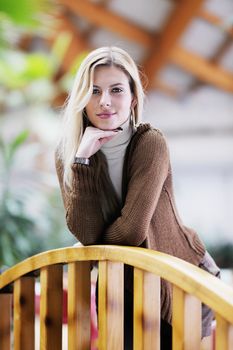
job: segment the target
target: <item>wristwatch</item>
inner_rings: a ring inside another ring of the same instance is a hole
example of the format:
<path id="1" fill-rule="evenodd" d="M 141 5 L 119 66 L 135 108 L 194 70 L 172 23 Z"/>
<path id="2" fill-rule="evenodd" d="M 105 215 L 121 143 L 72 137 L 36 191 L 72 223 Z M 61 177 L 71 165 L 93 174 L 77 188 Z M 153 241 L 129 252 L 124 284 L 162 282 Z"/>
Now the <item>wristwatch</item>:
<path id="1" fill-rule="evenodd" d="M 79 157 L 75 157 L 74 162 L 74 163 L 88 165 L 90 164 L 90 162 L 89 158 Z"/>

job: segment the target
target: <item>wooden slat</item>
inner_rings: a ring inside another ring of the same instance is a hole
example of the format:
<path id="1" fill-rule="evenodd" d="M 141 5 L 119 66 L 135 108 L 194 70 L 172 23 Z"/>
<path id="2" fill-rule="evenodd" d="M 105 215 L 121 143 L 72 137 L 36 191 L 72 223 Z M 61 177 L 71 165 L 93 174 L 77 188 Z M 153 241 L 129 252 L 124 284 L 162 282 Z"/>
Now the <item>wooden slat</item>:
<path id="1" fill-rule="evenodd" d="M 143 319 L 144 319 L 143 325 L 144 331 L 144 350 L 149 349 L 160 350 L 160 308 L 161 310 L 160 301 L 160 277 L 148 272 L 144 272 L 144 315 Z"/>
<path id="2" fill-rule="evenodd" d="M 62 297 L 63 293 L 62 288 L 62 265 L 50 265 L 52 266 L 47 266 L 41 269 L 40 281 L 41 285 L 40 306 L 40 350 L 61 350 L 62 346 Z"/>
<path id="3" fill-rule="evenodd" d="M 229 347 L 233 345 L 233 325 L 231 325 L 233 324 L 229 325 L 228 336 L 228 341 Z"/>
<path id="4" fill-rule="evenodd" d="M 11 340 L 11 312 L 12 298 L 12 294 L 0 294 L 0 315 L 1 313 L 0 320 L 0 349 L 3 350 L 10 350 Z"/>
<path id="5" fill-rule="evenodd" d="M 107 277 L 108 275 L 107 284 L 108 287 L 107 290 L 107 342 L 109 350 L 123 350 L 124 326 L 123 328 L 124 318 L 124 297 L 123 292 L 124 268 L 124 264 L 117 262 L 108 262 L 107 267 L 108 265 Z"/>
<path id="6" fill-rule="evenodd" d="M 223 318 L 220 315 L 216 314 L 216 350 L 231 350 L 231 348 L 228 343 L 228 322 Z"/>
<path id="7" fill-rule="evenodd" d="M 143 348 L 143 270 L 138 269 L 134 267 L 134 317 L 133 319 L 134 325 L 133 337 L 134 337 L 133 341 L 134 347 L 133 345 L 134 350 L 142 350 Z"/>
<path id="8" fill-rule="evenodd" d="M 34 325 L 35 315 L 35 281 L 34 277 L 22 277 L 14 282 L 14 350 L 30 350 L 34 349 L 35 335 Z"/>
<path id="9" fill-rule="evenodd" d="M 76 14 L 84 18 L 88 21 L 93 24 L 107 29 L 133 41 L 135 41 L 147 47 L 149 47 L 152 43 L 153 38 L 152 38 L 151 34 L 132 23 L 127 20 L 103 7 L 88 1 L 64 0 L 60 0 L 58 1 Z"/>
<path id="10" fill-rule="evenodd" d="M 150 349 L 159 350 L 160 348 L 160 278 L 153 274 L 135 268 L 134 271 L 134 350 Z"/>
<path id="11" fill-rule="evenodd" d="M 99 345 L 99 349 L 116 350 L 123 350 L 124 326 L 123 328 L 124 316 L 123 282 L 124 272 L 124 266 L 122 263 L 114 262 L 106 262 L 106 267 L 104 264 L 100 264 L 99 269 L 99 304 L 98 311 L 99 323 L 99 327 L 100 333 L 102 333 Z M 106 318 L 102 319 L 104 310 L 106 313 Z M 103 304 L 103 300 L 101 300 L 101 296 L 105 301 L 105 307 Z M 106 335 L 106 343 L 104 338 Z"/>
<path id="12" fill-rule="evenodd" d="M 185 350 L 195 350 L 199 348 L 200 348 L 201 340 L 201 304 L 200 300 L 193 296 L 189 294 L 185 293 L 185 314 L 184 318 L 185 326 L 184 340 L 185 344 Z"/>
<path id="13" fill-rule="evenodd" d="M 159 39 L 154 42 L 154 46 L 152 47 L 150 55 L 144 63 L 145 68 L 145 72 L 147 76 L 150 80 L 150 86 L 153 85 L 153 78 L 157 75 L 159 71 L 169 60 L 170 53 L 172 49 L 177 43 L 179 39 L 183 33 L 185 29 L 200 7 L 204 0 L 191 0 L 189 1 L 179 1 L 175 9 L 169 19 L 166 26 L 163 31 Z"/>
<path id="14" fill-rule="evenodd" d="M 233 92 L 233 75 L 222 68 L 213 63 L 207 61 L 199 56 L 189 52 L 183 48 L 175 46 L 170 54 L 170 60 L 181 67 L 197 77 L 201 80 L 205 82 L 216 86 L 227 91 Z"/>
<path id="15" fill-rule="evenodd" d="M 98 343 L 99 349 L 103 350 L 107 350 L 107 262 L 105 261 L 100 261 L 99 263 L 99 267 L 98 288 L 98 324 L 99 332 Z"/>
<path id="16" fill-rule="evenodd" d="M 172 332 L 173 330 L 172 338 L 172 342 L 174 350 L 179 349 L 183 350 L 184 343 L 183 338 L 184 340 L 184 291 L 174 285 L 173 288 L 173 311 L 172 318 L 173 316 L 172 323 Z"/>
<path id="17" fill-rule="evenodd" d="M 68 266 L 68 350 L 83 350 L 90 349 L 90 329 L 91 325 L 90 314 L 91 282 L 90 277 L 90 262 L 78 262 L 74 263 L 70 263 Z"/>
<path id="18" fill-rule="evenodd" d="M 201 304 L 200 300 L 193 296 L 186 293 L 179 288 L 173 285 L 173 318 L 172 322 L 173 328 L 173 348 L 176 349 L 191 350 L 195 350 L 200 348 L 201 340 Z"/>

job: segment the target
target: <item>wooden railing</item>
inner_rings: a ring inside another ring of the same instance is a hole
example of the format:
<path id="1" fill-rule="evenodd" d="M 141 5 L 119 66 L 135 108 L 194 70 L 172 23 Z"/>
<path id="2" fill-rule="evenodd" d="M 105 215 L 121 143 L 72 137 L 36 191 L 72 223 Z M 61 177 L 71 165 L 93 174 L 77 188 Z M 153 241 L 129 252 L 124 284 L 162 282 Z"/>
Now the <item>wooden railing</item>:
<path id="1" fill-rule="evenodd" d="M 192 265 L 174 257 L 162 253 L 140 248 L 113 246 L 90 246 L 51 250 L 31 257 L 9 269 L 0 275 L 0 350 L 33 350 L 35 346 L 35 279 L 39 279 L 41 288 L 40 301 L 40 350 L 62 350 L 62 317 L 63 265 L 68 266 L 68 350 L 90 350 L 90 274 L 92 261 L 98 261 L 98 283 L 99 287 L 98 320 L 98 350 L 123 350 L 123 268 L 125 264 L 134 266 L 134 349 L 160 350 L 160 277 L 171 282 L 173 287 L 173 350 L 195 350 L 200 349 L 201 339 L 201 302 L 205 303 L 214 311 L 216 318 L 216 350 L 228 350 L 233 349 L 233 289 L 208 273 Z"/>

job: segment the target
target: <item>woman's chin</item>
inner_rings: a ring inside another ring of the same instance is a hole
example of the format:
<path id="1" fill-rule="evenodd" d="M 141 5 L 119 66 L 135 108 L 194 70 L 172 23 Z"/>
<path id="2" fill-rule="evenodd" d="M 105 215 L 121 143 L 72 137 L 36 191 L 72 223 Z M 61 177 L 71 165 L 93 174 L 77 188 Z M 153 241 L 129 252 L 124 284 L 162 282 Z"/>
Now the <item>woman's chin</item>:
<path id="1" fill-rule="evenodd" d="M 107 125 L 103 125 L 95 126 L 101 130 L 106 131 L 110 131 L 114 130 L 119 126 L 117 126 L 113 124 L 109 125 L 105 124 Z"/>

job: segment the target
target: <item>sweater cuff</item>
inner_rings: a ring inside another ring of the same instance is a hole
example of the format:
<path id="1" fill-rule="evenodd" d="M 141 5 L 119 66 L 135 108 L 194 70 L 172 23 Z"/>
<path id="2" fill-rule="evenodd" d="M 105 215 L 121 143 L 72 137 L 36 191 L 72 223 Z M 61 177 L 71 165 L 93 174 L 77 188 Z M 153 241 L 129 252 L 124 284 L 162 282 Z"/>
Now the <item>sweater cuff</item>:
<path id="1" fill-rule="evenodd" d="M 71 167 L 73 171 L 73 188 L 76 193 L 83 194 L 81 193 L 86 194 L 96 192 L 95 179 L 95 174 L 94 169 L 92 165 L 86 166 L 85 164 L 73 163 Z"/>

